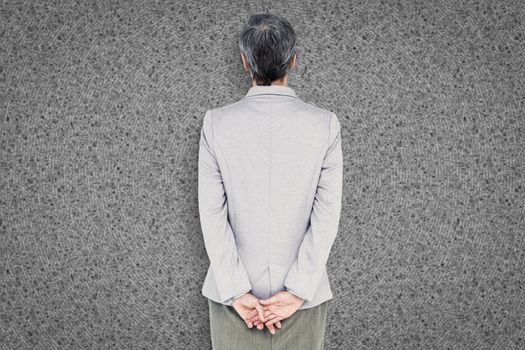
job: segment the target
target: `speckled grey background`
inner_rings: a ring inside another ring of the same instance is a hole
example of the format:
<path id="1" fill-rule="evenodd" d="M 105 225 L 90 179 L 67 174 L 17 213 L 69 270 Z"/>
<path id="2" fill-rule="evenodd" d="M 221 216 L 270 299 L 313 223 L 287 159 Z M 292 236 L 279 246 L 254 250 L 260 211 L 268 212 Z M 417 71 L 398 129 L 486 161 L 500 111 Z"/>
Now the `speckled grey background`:
<path id="1" fill-rule="evenodd" d="M 326 349 L 525 349 L 525 182 L 524 3 L 520 1 L 432 2 L 325 1 L 260 2 L 118 2 L 94 1 L 60 2 L 2 2 L 0 13 L 0 124 L 1 128 L 0 233 L 0 349 L 210 349 L 208 307 L 200 291 L 209 262 L 200 231 L 196 193 L 198 137 L 205 110 L 240 99 L 249 87 L 248 76 L 242 70 L 237 44 L 238 31 L 251 13 L 269 10 L 287 17 L 298 32 L 298 68 L 291 73 L 289 84 L 302 99 L 336 112 L 341 121 L 345 158 L 344 204 L 340 231 L 329 260 L 329 272 L 334 294 L 326 332 Z"/>

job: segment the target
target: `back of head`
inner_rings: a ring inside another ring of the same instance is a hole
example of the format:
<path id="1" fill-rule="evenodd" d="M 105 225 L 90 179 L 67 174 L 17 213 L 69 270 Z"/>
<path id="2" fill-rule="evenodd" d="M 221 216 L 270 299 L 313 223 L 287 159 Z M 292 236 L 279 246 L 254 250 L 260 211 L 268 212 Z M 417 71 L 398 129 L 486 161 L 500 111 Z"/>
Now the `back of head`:
<path id="1" fill-rule="evenodd" d="M 284 77 L 287 73 L 289 69 L 289 65 L 296 51 L 296 38 L 294 30 L 288 21 L 280 16 L 269 14 L 256 14 L 251 16 L 241 32 L 239 40 L 239 45 L 240 49 L 245 55 L 251 74 L 257 85 L 271 85 L 271 81 L 278 80 Z"/>

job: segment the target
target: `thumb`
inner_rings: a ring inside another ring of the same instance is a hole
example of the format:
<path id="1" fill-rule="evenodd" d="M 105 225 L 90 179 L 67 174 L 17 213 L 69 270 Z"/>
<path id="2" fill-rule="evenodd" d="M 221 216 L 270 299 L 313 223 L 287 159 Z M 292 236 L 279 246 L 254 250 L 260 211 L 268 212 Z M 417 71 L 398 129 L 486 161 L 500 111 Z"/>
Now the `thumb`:
<path id="1" fill-rule="evenodd" d="M 275 296 L 273 296 L 267 299 L 259 299 L 259 302 L 263 305 L 268 305 L 274 303 L 276 303 L 278 300 L 279 299 Z"/>

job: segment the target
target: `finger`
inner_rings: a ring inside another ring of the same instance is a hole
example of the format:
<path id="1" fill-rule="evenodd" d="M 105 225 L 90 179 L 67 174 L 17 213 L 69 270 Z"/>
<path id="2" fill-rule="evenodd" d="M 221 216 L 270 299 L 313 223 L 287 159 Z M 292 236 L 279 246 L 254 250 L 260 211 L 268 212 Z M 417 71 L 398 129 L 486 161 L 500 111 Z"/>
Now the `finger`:
<path id="1" fill-rule="evenodd" d="M 265 319 L 269 314 L 273 313 L 272 310 L 273 309 L 266 309 L 265 311 L 264 309 L 264 313 Z"/>
<path id="2" fill-rule="evenodd" d="M 265 321 L 268 321 L 273 319 L 277 317 L 279 317 L 275 314 L 271 314 L 267 316 Z"/>
<path id="3" fill-rule="evenodd" d="M 248 328 L 252 328 L 253 327 L 253 323 L 250 321 L 245 321 L 246 324 Z"/>
<path id="4" fill-rule="evenodd" d="M 282 325 L 280 321 L 278 321 L 275 323 L 276 327 L 279 327 L 277 328 L 281 329 Z"/>
<path id="5" fill-rule="evenodd" d="M 263 305 L 267 305 L 271 304 L 276 303 L 278 302 L 278 298 L 275 296 L 273 296 L 267 299 L 259 299 L 259 302 Z"/>
<path id="6" fill-rule="evenodd" d="M 283 318 L 281 317 L 277 317 L 271 320 L 266 322 L 265 325 L 268 327 L 281 320 Z"/>
<path id="7" fill-rule="evenodd" d="M 258 314 L 256 310 L 254 309 L 256 311 L 252 312 L 256 314 L 250 318 L 247 319 L 255 324 L 257 322 L 261 322 L 261 321 Z M 270 310 L 264 312 L 264 316 L 265 320 L 268 315 L 272 313 Z M 264 322 L 263 320 L 262 322 Z"/>
<path id="8" fill-rule="evenodd" d="M 281 309 L 280 307 L 275 305 L 276 304 L 273 304 L 269 306 L 266 306 L 263 308 L 265 315 L 272 313 L 276 313 Z"/>
<path id="9" fill-rule="evenodd" d="M 247 319 L 252 318 L 258 314 L 257 310 L 254 308 L 246 317 Z"/>
<path id="10" fill-rule="evenodd" d="M 250 318 L 249 320 L 251 320 L 253 322 L 257 321 L 255 320 L 261 321 L 259 314 L 258 312 L 257 314 Z M 269 311 L 264 312 L 263 310 L 263 316 L 264 320 L 262 321 L 263 323 L 266 319 L 267 315 L 271 314 L 273 312 Z"/>
<path id="11" fill-rule="evenodd" d="M 255 326 L 259 323 L 262 323 L 257 314 L 256 316 L 248 320 L 248 321 L 252 322 Z"/>
<path id="12" fill-rule="evenodd" d="M 254 320 L 258 320 L 258 316 L 257 314 L 254 316 L 244 318 L 245 322 L 251 322 L 252 324 L 256 321 Z"/>
<path id="13" fill-rule="evenodd" d="M 273 325 L 274 324 L 271 324 L 267 326 L 267 327 L 272 335 L 275 335 L 275 329 Z"/>
<path id="14" fill-rule="evenodd" d="M 266 321 L 265 320 L 264 313 L 263 309 L 261 305 L 256 305 L 257 313 L 258 311 L 259 318 L 261 321 L 262 322 Z"/>

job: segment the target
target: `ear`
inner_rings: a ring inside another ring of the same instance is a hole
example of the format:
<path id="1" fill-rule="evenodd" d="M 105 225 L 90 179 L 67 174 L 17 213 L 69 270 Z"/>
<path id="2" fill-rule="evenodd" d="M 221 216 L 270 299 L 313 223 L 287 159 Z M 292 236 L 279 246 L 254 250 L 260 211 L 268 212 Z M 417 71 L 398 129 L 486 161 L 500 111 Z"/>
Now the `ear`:
<path id="1" fill-rule="evenodd" d="M 296 66 L 296 59 L 297 53 L 294 53 L 294 56 L 292 58 L 289 69 L 290 70 Z"/>
<path id="2" fill-rule="evenodd" d="M 241 50 L 241 60 L 242 58 L 243 67 L 245 71 L 249 71 L 248 65 L 246 59 L 245 55 Z"/>

